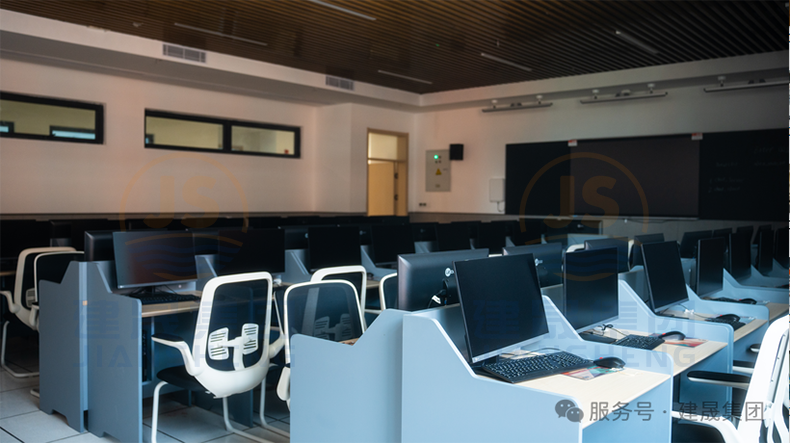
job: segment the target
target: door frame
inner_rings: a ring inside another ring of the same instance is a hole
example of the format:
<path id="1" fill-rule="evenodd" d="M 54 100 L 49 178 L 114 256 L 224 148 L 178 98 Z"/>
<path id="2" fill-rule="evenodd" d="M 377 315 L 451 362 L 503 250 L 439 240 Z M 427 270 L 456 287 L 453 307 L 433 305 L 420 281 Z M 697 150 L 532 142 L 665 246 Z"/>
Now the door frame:
<path id="1" fill-rule="evenodd" d="M 366 134 L 366 160 L 365 164 L 366 180 L 366 197 L 365 201 L 366 205 L 365 215 L 369 214 L 369 198 L 368 191 L 370 184 L 369 170 L 367 160 L 388 161 L 398 164 L 402 164 L 406 170 L 407 181 L 405 188 L 405 196 L 401 196 L 396 186 L 395 192 L 399 195 L 399 199 L 405 198 L 404 204 L 406 209 L 406 217 L 409 213 L 408 198 L 408 190 L 409 186 L 408 179 L 409 155 L 409 133 L 405 133 L 393 131 L 377 129 L 368 127 Z M 405 144 L 404 151 L 404 160 L 399 160 L 369 158 L 369 137 L 370 133 L 394 136 L 404 140 Z M 394 208 L 394 212 L 397 216 L 397 203 L 393 202 Z M 398 170 L 400 170 L 400 165 L 398 165 Z M 400 178 L 400 171 L 398 173 Z"/>

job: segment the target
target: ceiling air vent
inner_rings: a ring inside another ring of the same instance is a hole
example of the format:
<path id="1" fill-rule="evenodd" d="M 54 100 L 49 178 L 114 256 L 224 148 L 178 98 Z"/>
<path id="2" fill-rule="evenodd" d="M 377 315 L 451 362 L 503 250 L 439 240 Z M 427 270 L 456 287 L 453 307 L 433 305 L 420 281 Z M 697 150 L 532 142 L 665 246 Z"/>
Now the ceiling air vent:
<path id="1" fill-rule="evenodd" d="M 206 52 L 181 46 L 169 44 L 163 44 L 163 54 L 167 56 L 200 63 L 206 63 Z"/>
<path id="2" fill-rule="evenodd" d="M 352 91 L 354 90 L 354 81 L 338 77 L 326 76 L 326 85 L 338 88 L 347 90 Z"/>

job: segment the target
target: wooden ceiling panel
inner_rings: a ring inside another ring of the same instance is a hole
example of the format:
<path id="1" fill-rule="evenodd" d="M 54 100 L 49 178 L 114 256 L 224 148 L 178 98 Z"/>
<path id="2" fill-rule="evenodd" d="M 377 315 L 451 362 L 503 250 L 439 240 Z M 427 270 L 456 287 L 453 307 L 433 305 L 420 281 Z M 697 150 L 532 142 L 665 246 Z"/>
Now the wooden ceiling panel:
<path id="1" fill-rule="evenodd" d="M 785 0 L 779 1 L 546 1 L 480 0 L 473 1 L 381 0 L 328 0 L 324 2 L 375 18 L 370 20 L 306 0 L 2 0 L 0 8 L 167 42 L 351 79 L 417 93 L 426 93 L 753 54 L 785 50 L 784 23 L 788 16 Z M 532 69 L 525 70 L 482 57 L 482 52 Z M 428 84 L 385 75 L 380 70 L 432 82 Z M 634 39 L 654 51 L 634 43 Z M 620 30 L 627 38 L 615 35 Z"/>

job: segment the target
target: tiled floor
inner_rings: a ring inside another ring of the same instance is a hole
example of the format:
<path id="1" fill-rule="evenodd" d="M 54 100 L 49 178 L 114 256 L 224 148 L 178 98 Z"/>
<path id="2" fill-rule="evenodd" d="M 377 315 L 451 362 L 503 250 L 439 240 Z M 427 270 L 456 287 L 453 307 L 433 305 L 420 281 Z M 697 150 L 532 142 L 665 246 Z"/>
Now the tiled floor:
<path id="1" fill-rule="evenodd" d="M 14 378 L 0 367 L 0 443 L 46 443 L 50 442 L 77 443 L 118 442 L 114 437 L 106 436 L 101 438 L 87 432 L 81 434 L 69 427 L 64 417 L 58 414 L 49 415 L 39 410 L 39 399 L 30 394 L 30 390 L 38 385 L 38 378 Z M 160 398 L 159 428 L 156 439 L 160 443 L 252 443 L 249 439 L 225 431 L 221 409 L 210 412 L 197 407 L 187 407 L 166 396 Z M 10 338 L 5 362 L 15 372 L 38 371 L 38 349 L 34 338 Z M 267 391 L 266 418 L 270 425 L 290 432 L 290 414 L 286 404 L 278 399 L 273 391 Z M 288 442 L 288 439 L 257 426 L 259 421 L 256 410 L 255 427 L 249 428 L 234 423 L 236 428 L 275 443 Z M 151 398 L 144 402 L 143 417 L 143 432 L 145 441 L 150 441 L 151 427 Z"/>

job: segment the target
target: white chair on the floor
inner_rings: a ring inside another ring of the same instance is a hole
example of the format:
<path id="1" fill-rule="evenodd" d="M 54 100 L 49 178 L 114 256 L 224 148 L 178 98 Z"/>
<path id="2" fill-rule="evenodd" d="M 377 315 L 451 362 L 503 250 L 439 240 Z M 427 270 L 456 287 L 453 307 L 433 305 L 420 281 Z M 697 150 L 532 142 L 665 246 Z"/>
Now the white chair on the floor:
<path id="1" fill-rule="evenodd" d="M 673 441 L 686 441 L 703 442 L 722 441 L 726 443 L 788 443 L 787 413 L 788 393 L 788 316 L 777 320 L 770 326 L 763 339 L 752 376 L 699 371 L 693 371 L 688 374 L 689 381 L 728 386 L 747 390 L 740 418 L 733 421 L 717 419 L 673 411 L 671 416 L 682 420 L 673 427 Z"/>
<path id="2" fill-rule="evenodd" d="M 73 247 L 43 247 L 25 249 L 20 254 L 18 260 L 13 294 L 9 291 L 0 291 L 2 295 L 6 298 L 10 314 L 14 314 L 21 322 L 34 331 L 38 331 L 38 315 L 39 309 L 36 289 L 35 268 L 35 261 L 37 257 L 43 254 L 62 252 L 75 252 Z M 7 338 L 7 329 L 10 321 L 7 317 L 3 324 L 2 344 L 0 346 L 0 366 L 15 378 L 22 378 L 39 376 L 39 372 L 18 373 L 9 368 L 5 362 Z"/>
<path id="3" fill-rule="evenodd" d="M 158 420 L 159 393 L 162 387 L 168 383 L 193 391 L 204 391 L 222 399 L 224 422 L 228 431 L 259 442 L 267 441 L 233 427 L 229 419 L 227 399 L 230 395 L 249 391 L 261 384 L 260 416 L 262 427 L 271 432 L 286 436 L 285 432 L 268 424 L 264 416 L 265 394 L 265 379 L 270 367 L 270 359 L 281 350 L 284 342 L 281 338 L 270 345 L 270 331 L 272 304 L 272 277 L 267 271 L 216 277 L 206 283 L 201 298 L 192 348 L 181 338 L 166 334 L 155 334 L 152 338 L 154 342 L 175 348 L 181 353 L 185 365 L 165 369 L 158 372 L 157 377 L 161 380 L 154 389 L 151 443 L 156 443 Z"/>

